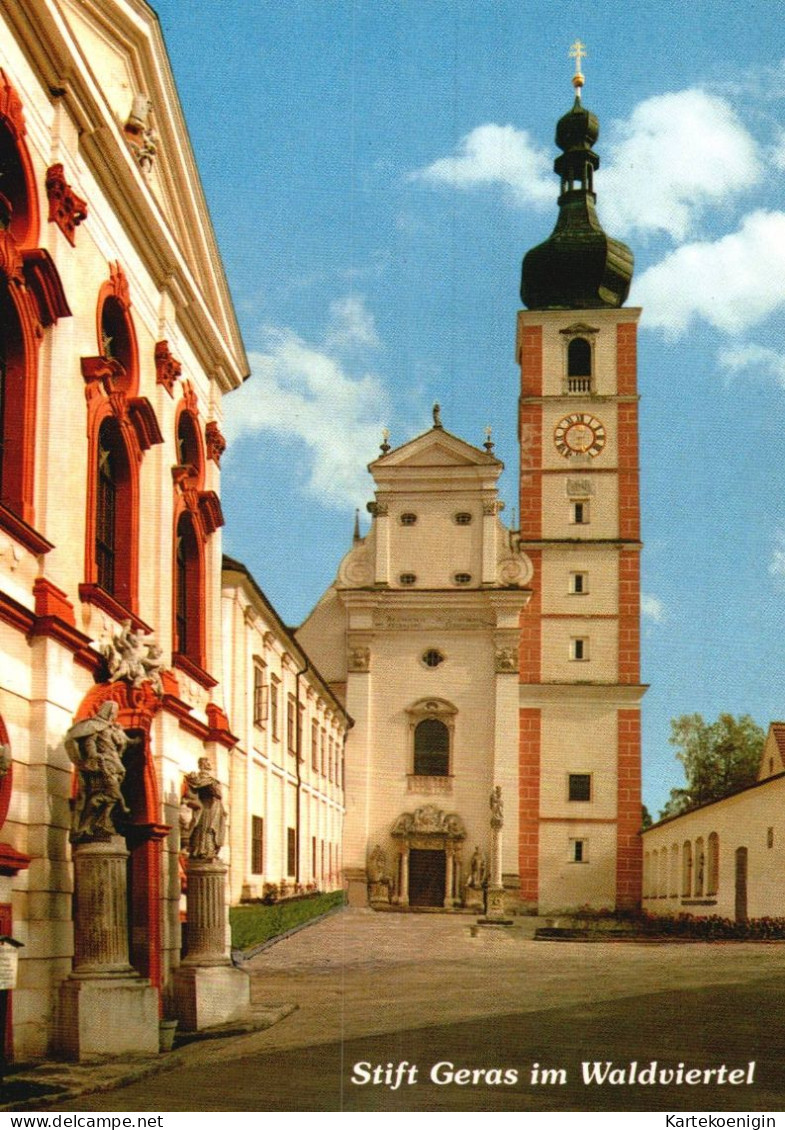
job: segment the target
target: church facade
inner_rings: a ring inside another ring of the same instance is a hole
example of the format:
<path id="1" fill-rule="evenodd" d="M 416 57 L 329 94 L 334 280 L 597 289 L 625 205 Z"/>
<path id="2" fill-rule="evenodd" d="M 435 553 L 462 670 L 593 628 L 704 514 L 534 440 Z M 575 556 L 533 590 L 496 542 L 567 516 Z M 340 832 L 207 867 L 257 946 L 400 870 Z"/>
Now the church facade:
<path id="1" fill-rule="evenodd" d="M 557 124 L 558 219 L 552 236 L 524 258 L 516 353 L 519 368 L 520 530 L 508 530 L 499 522 L 495 485 L 501 465 L 434 425 L 434 429 L 371 463 L 375 492 L 372 528 L 340 566 L 337 580 L 299 631 L 357 723 L 348 738 L 345 852 L 350 887 L 358 900 L 451 907 L 476 904 L 477 874 L 486 874 L 491 854 L 488 791 L 500 785 L 505 802 L 502 869 L 508 905 L 533 912 L 580 906 L 630 908 L 639 905 L 641 865 L 640 590 L 640 532 L 636 334 L 639 309 L 624 307 L 632 275 L 632 253 L 602 230 L 595 208 L 597 118 L 580 103 L 583 76 L 575 74 L 575 105 Z"/>

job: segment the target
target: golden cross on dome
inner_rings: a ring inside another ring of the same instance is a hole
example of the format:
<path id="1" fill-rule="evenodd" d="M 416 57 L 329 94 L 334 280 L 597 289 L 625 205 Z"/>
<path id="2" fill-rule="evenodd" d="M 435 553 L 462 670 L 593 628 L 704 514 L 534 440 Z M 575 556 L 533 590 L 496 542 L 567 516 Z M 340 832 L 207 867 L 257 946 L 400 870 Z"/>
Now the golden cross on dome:
<path id="1" fill-rule="evenodd" d="M 569 57 L 575 59 L 575 73 L 572 79 L 572 83 L 576 91 L 577 97 L 580 97 L 580 91 L 585 81 L 584 76 L 581 71 L 581 61 L 587 54 L 585 45 L 578 38 L 569 49 Z"/>

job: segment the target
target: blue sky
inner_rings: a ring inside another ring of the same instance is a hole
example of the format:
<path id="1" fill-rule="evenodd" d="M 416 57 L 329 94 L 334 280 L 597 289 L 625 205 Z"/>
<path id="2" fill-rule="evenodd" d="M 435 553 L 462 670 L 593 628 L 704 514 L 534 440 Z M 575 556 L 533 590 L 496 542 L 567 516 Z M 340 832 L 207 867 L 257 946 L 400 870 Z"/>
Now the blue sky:
<path id="1" fill-rule="evenodd" d="M 644 658 L 644 799 L 655 813 L 682 779 L 668 740 L 670 717 L 684 713 L 750 712 L 761 724 L 785 716 L 782 645 L 785 598 L 785 170 L 783 9 L 767 0 L 643 4 L 558 0 L 161 0 L 157 6 L 253 370 L 244 389 L 228 398 L 223 487 L 226 550 L 246 563 L 288 623 L 299 624 L 331 580 L 351 538 L 354 508 L 371 498 L 366 464 L 377 455 L 383 425 L 397 445 L 430 426 L 430 406 L 438 399 L 446 428 L 479 445 L 489 423 L 506 468 L 502 488 L 511 520 L 517 480 L 515 329 L 521 257 L 551 232 L 556 217 L 553 126 L 572 103 L 570 45 L 577 36 L 587 45 L 585 103 L 600 117 L 598 211 L 606 230 L 634 248 L 637 269 L 629 304 L 643 306 L 639 358 L 643 526 Z"/>

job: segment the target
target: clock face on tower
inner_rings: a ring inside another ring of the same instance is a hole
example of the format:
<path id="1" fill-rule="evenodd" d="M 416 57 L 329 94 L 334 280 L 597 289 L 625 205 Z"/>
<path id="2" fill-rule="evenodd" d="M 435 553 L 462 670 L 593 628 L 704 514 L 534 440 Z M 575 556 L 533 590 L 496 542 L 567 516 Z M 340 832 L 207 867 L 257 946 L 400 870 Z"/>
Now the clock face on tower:
<path id="1" fill-rule="evenodd" d="M 573 413 L 560 420 L 554 429 L 554 444 L 561 455 L 568 457 L 578 454 L 586 454 L 593 457 L 598 455 L 605 445 L 606 439 L 605 427 L 599 419 L 589 413 Z"/>

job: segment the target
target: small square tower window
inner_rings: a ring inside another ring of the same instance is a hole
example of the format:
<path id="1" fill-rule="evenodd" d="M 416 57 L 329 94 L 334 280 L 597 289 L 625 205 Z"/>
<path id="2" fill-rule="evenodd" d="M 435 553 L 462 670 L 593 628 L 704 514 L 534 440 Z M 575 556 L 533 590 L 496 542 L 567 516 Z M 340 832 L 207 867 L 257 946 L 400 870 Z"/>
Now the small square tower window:
<path id="1" fill-rule="evenodd" d="M 457 525 L 469 525 L 472 521 L 472 513 L 463 511 L 455 514 L 454 520 Z"/>
<path id="2" fill-rule="evenodd" d="M 568 801 L 573 801 L 586 802 L 591 800 L 591 774 L 585 773 L 570 773 L 568 779 Z"/>
<path id="3" fill-rule="evenodd" d="M 416 514 L 412 512 L 403 512 L 400 517 L 400 524 L 406 526 L 412 526 L 416 524 L 418 519 Z"/>
<path id="4" fill-rule="evenodd" d="M 459 585 L 466 585 L 470 584 L 471 580 L 471 574 L 462 572 L 454 573 L 454 582 Z"/>
<path id="5" fill-rule="evenodd" d="M 569 594 L 584 594 L 588 593 L 588 573 L 584 572 L 574 572 L 569 574 Z"/>
<path id="6" fill-rule="evenodd" d="M 444 661 L 445 657 L 438 649 L 433 648 L 425 651 L 422 656 L 422 661 L 425 666 L 433 669 L 437 667 Z"/>
<path id="7" fill-rule="evenodd" d="M 400 574 L 399 581 L 402 586 L 413 586 L 416 581 L 416 575 L 413 573 L 406 572 Z"/>

